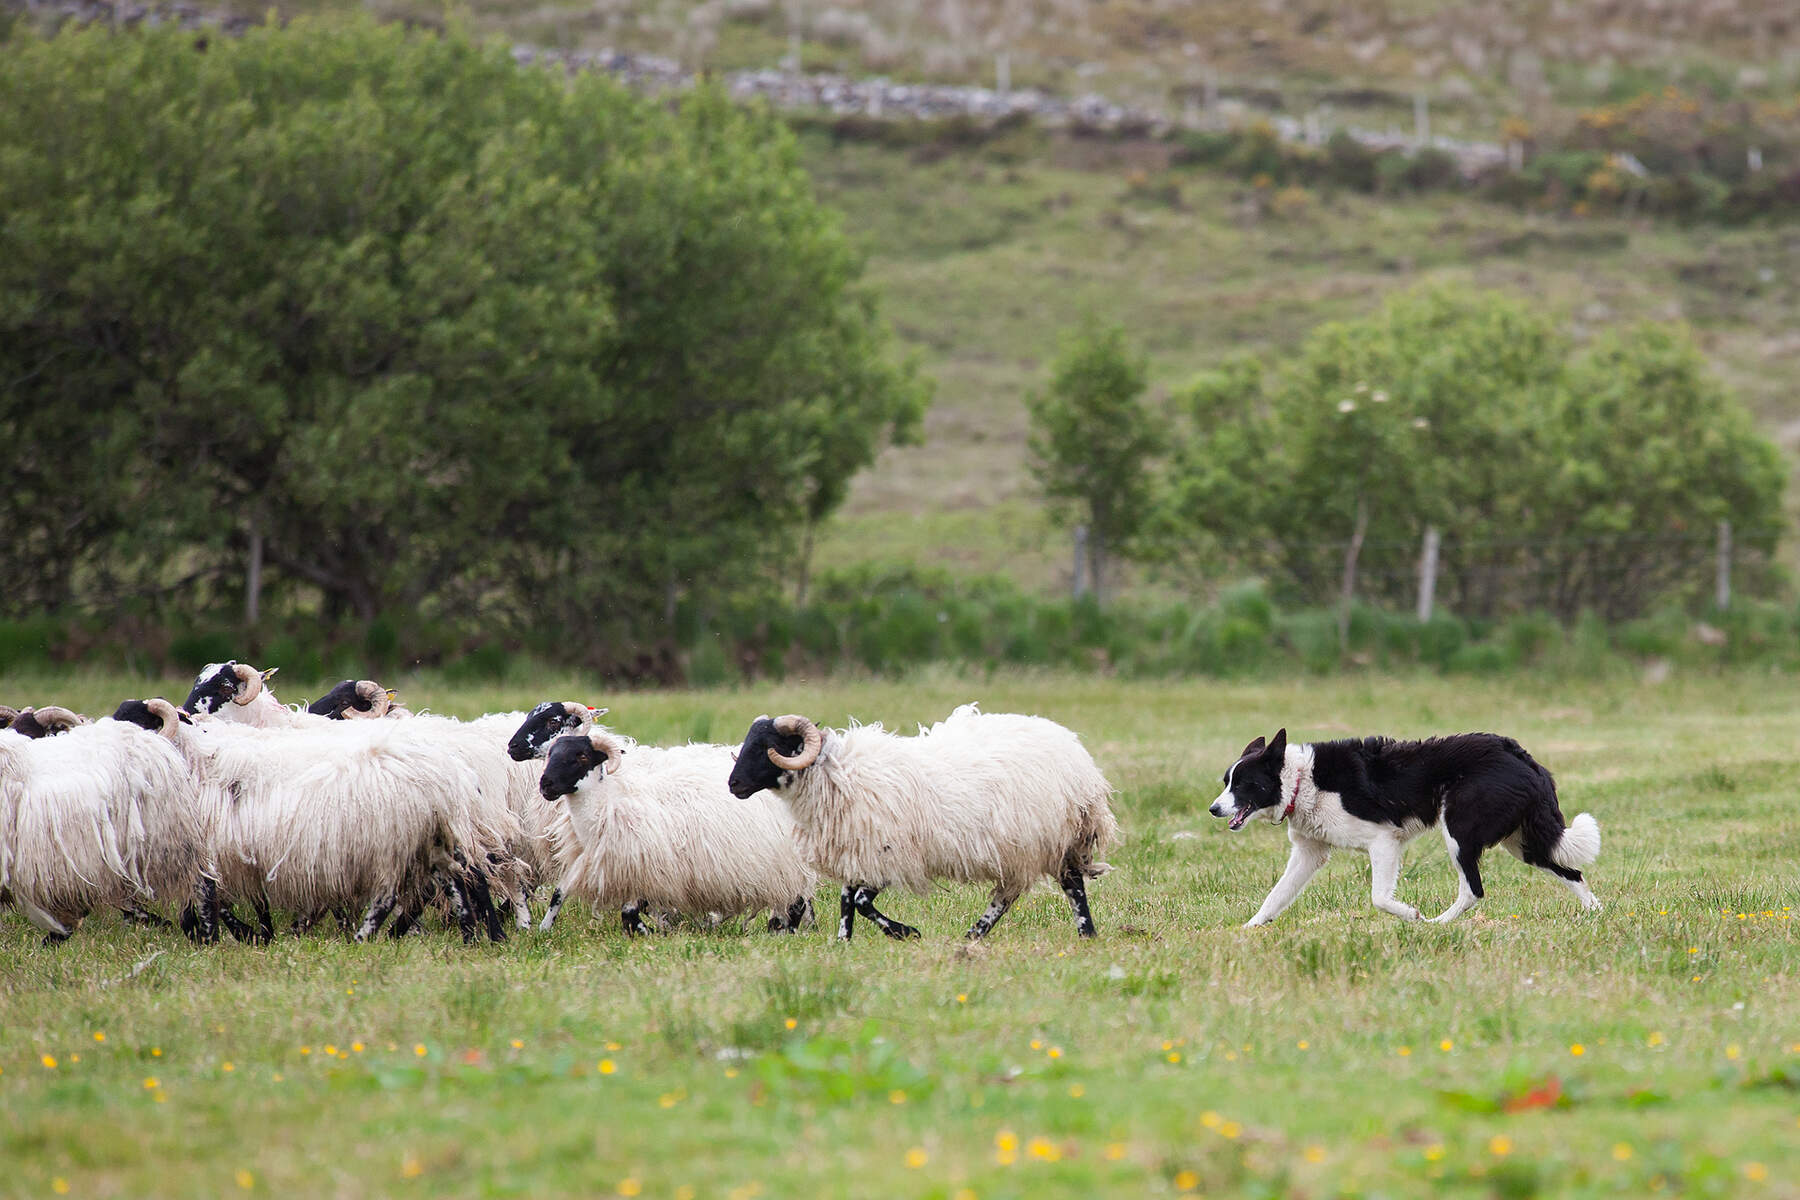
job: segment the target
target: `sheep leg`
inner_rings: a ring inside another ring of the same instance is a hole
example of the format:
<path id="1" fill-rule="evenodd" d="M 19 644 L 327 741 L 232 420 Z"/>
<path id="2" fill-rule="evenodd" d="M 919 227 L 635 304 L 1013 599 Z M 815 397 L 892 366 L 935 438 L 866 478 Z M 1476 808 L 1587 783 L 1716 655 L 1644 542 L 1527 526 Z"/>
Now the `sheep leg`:
<path id="1" fill-rule="evenodd" d="M 23 897 L 15 894 L 14 899 L 30 922 L 45 933 L 44 946 L 55 945 L 68 938 L 73 931 L 72 926 L 66 925 L 54 915 Z"/>
<path id="2" fill-rule="evenodd" d="M 852 887 L 846 885 L 840 891 L 840 920 L 837 936 L 839 940 L 848 941 L 852 937 L 855 915 L 854 893 Z"/>
<path id="3" fill-rule="evenodd" d="M 354 940 L 359 943 L 365 942 L 377 934 L 398 902 L 398 893 L 390 892 L 371 903 L 360 926 L 354 934 Z"/>
<path id="4" fill-rule="evenodd" d="M 880 889 L 863 885 L 857 888 L 853 896 L 853 902 L 857 912 L 865 918 L 874 922 L 884 934 L 897 940 L 913 939 L 921 937 L 920 930 L 887 917 L 876 909 L 873 902 Z"/>
<path id="5" fill-rule="evenodd" d="M 355 926 L 353 926 L 354 910 L 342 905 L 334 905 L 330 910 L 340 926 L 341 933 L 352 934 Z"/>
<path id="6" fill-rule="evenodd" d="M 996 885 L 991 895 L 988 907 L 969 929 L 966 935 L 966 940 L 977 941 L 985 937 L 997 923 L 1012 907 L 1022 893 L 1022 889 L 1007 885 Z"/>
<path id="7" fill-rule="evenodd" d="M 538 927 L 539 933 L 546 933 L 551 930 L 564 902 L 564 895 L 560 887 L 554 887 L 544 916 Z"/>
<path id="8" fill-rule="evenodd" d="M 453 872 L 440 872 L 439 884 L 446 892 L 465 944 L 474 944 L 478 939 L 478 925 L 476 917 L 460 884 Z"/>
<path id="9" fill-rule="evenodd" d="M 1097 930 L 1089 908 L 1085 887 L 1086 876 L 1078 865 L 1066 864 L 1059 878 L 1059 883 L 1068 899 L 1075 918 L 1078 936 L 1090 938 L 1096 936 Z"/>
<path id="10" fill-rule="evenodd" d="M 257 932 L 252 939 L 267 944 L 273 940 L 275 930 L 269 903 L 265 893 L 258 892 L 250 898 L 257 918 Z"/>
<path id="11" fill-rule="evenodd" d="M 647 933 L 647 928 L 640 914 L 648 902 L 641 900 L 636 900 L 624 905 L 621 910 L 622 925 L 626 934 L 634 937 Z"/>
<path id="12" fill-rule="evenodd" d="M 180 915 L 180 926 L 184 934 L 196 944 L 215 944 L 219 939 L 219 904 L 216 880 L 207 875 L 202 875 L 196 884 L 195 898 L 183 906 Z"/>
<path id="13" fill-rule="evenodd" d="M 811 899 L 804 895 L 800 895 L 788 905 L 783 916 L 772 911 L 769 921 L 768 931 L 772 933 L 782 932 L 789 933 L 797 933 L 811 912 Z"/>
<path id="14" fill-rule="evenodd" d="M 218 911 L 220 924 L 240 943 L 253 943 L 255 939 L 254 931 L 239 918 L 232 904 L 221 903 Z"/>
<path id="15" fill-rule="evenodd" d="M 475 910 L 468 900 L 468 892 L 463 892 L 463 885 L 455 876 L 455 871 L 438 871 L 437 884 L 450 898 L 450 912 L 454 912 L 458 929 L 463 931 L 463 945 L 471 946 L 481 939 L 481 923 L 475 919 Z"/>
<path id="16" fill-rule="evenodd" d="M 494 901 L 488 879 L 482 872 L 471 870 L 465 885 L 476 914 L 485 927 L 490 941 L 505 941 L 508 935 L 500 908 Z"/>
<path id="17" fill-rule="evenodd" d="M 528 932 L 531 928 L 531 916 L 527 891 L 522 885 L 514 889 L 512 900 L 512 905 L 517 926 L 519 930 Z"/>
<path id="18" fill-rule="evenodd" d="M 490 941 L 502 941 L 506 939 L 504 923 L 495 907 L 487 875 L 472 866 L 460 851 L 454 851 L 454 859 L 460 870 L 462 886 L 468 903 L 478 923 L 485 925 Z"/>
<path id="19" fill-rule="evenodd" d="M 145 925 L 153 928 L 166 929 L 171 927 L 171 922 L 159 915 L 143 908 L 134 902 L 123 906 L 119 909 L 122 920 L 128 923 Z"/>
<path id="20" fill-rule="evenodd" d="M 424 889 L 412 889 L 406 903 L 401 905 L 387 936 L 395 940 L 420 931 L 419 919 L 424 907 L 434 899 L 436 890 L 435 880 L 427 880 Z"/>

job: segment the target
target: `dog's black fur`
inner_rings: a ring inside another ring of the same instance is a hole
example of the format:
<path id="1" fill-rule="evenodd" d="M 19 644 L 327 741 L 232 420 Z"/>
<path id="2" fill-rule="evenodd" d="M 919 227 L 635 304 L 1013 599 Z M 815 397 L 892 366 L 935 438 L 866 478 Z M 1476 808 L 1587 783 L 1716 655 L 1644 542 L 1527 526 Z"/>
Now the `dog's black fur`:
<path id="1" fill-rule="evenodd" d="M 1440 823 L 1458 869 L 1476 900 L 1485 895 L 1478 864 L 1484 851 L 1496 845 L 1576 886 L 1584 881 L 1574 862 L 1589 860 L 1598 847 L 1598 831 L 1592 834 L 1593 850 L 1582 859 L 1580 845 L 1563 846 L 1566 827 L 1552 775 L 1512 738 L 1490 733 L 1472 733 L 1414 741 L 1370 737 L 1309 744 L 1290 754 L 1284 729 L 1268 743 L 1256 739 L 1224 775 L 1226 790 L 1210 808 L 1215 815 L 1230 816 L 1233 830 L 1257 816 L 1276 821 L 1287 819 L 1289 803 L 1295 804 L 1293 837 L 1327 846 L 1367 847 L 1381 835 L 1403 842 Z M 1577 843 L 1588 841 L 1585 828 Z"/>

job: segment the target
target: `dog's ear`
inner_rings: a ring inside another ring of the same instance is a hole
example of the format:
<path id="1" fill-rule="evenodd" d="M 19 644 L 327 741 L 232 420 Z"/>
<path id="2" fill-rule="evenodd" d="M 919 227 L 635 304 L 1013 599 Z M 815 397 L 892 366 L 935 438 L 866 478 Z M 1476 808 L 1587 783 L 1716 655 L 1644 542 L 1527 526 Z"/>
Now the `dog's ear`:
<path id="1" fill-rule="evenodd" d="M 1255 740 L 1246 746 L 1240 757 L 1240 761 L 1255 755 L 1259 754 L 1263 751 L 1265 744 L 1264 738 L 1258 736 Z"/>
<path id="2" fill-rule="evenodd" d="M 1284 756 L 1288 738 L 1284 727 L 1269 742 L 1266 753 L 1279 760 Z"/>

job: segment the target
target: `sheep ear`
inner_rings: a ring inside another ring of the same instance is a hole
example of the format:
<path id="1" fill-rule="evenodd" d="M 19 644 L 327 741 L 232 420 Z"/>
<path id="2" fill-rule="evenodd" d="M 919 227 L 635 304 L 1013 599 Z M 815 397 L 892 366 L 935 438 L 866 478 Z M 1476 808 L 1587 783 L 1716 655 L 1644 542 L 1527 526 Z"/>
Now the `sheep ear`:
<path id="1" fill-rule="evenodd" d="M 261 678 L 265 683 L 279 671 L 280 667 L 272 667 L 261 672 Z"/>

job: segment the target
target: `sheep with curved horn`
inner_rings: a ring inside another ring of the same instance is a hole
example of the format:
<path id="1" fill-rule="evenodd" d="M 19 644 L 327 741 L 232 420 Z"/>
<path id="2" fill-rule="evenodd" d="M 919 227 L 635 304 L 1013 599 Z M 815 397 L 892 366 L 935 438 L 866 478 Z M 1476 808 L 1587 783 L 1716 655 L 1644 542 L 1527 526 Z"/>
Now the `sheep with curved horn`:
<path id="1" fill-rule="evenodd" d="M 798 713 L 753 721 L 729 777 L 733 795 L 746 799 L 765 789 L 781 797 L 791 811 L 813 866 L 841 882 L 839 938 L 849 939 L 857 913 L 894 938 L 916 937 L 918 930 L 882 915 L 872 903 L 881 890 L 898 885 L 923 894 L 936 880 L 992 883 L 991 902 L 966 935 L 980 940 L 1039 878 L 1054 878 L 1069 899 L 1081 937 L 1095 934 L 1084 884 L 1111 869 L 1098 859 L 1117 839 L 1109 803 L 1112 789 L 1074 732 L 1041 717 L 984 713 L 967 704 L 916 737 L 901 737 L 872 724 L 825 730 Z"/>
<path id="2" fill-rule="evenodd" d="M 729 747 L 698 744 L 665 748 L 644 747 L 606 731 L 562 735 L 552 743 L 544 763 L 541 791 L 559 810 L 551 831 L 564 891 L 598 906 L 619 906 L 627 933 L 641 932 L 645 904 L 695 916 L 771 910 L 769 930 L 792 932 L 809 919 L 816 877 L 802 857 L 790 816 L 773 797 L 747 805 L 735 801 L 721 784 L 732 759 Z"/>
<path id="3" fill-rule="evenodd" d="M 535 706 L 522 720 L 507 742 L 508 756 L 517 763 L 544 759 L 556 738 L 566 733 L 588 733 L 608 710 L 574 701 L 546 701 Z M 557 870 L 549 837 L 556 813 L 554 807 L 542 799 L 534 788 L 533 797 L 536 801 L 528 815 L 522 814 L 530 845 L 532 863 L 540 880 L 557 880 Z M 566 899 L 558 881 L 553 885 L 547 908 L 538 928 L 540 932 L 550 932 Z"/>
<path id="4" fill-rule="evenodd" d="M 142 905 L 160 900 L 186 899 L 210 888 L 204 824 L 184 765 L 169 744 L 126 721 L 108 719 L 75 725 L 62 735 L 35 740 L 0 733 L 0 886 L 51 942 L 64 940 L 94 907 L 116 905 L 135 918 L 149 915 Z M 199 924 L 184 923 L 191 936 L 211 941 L 212 927 L 204 914 L 211 906 L 203 900 Z M 62 723 L 54 711 L 46 709 L 52 724 Z"/>
<path id="5" fill-rule="evenodd" d="M 65 733 L 74 728 L 92 723 L 90 718 L 59 706 L 44 706 L 40 708 L 30 708 L 17 712 L 6 727 L 12 732 L 31 739 L 39 739 Z"/>

